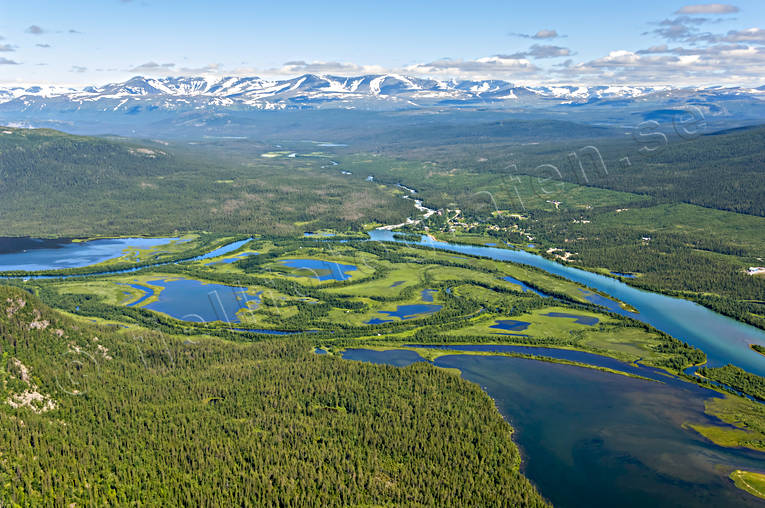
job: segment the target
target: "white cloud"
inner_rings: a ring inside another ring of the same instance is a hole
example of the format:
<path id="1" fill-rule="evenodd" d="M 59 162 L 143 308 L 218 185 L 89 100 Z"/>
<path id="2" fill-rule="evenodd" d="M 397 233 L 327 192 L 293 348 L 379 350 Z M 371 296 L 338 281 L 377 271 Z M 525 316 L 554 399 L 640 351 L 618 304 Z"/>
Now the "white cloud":
<path id="1" fill-rule="evenodd" d="M 537 39 L 550 39 L 559 37 L 557 31 L 553 29 L 544 29 L 537 32 L 532 38 Z"/>
<path id="2" fill-rule="evenodd" d="M 497 54 L 496 56 L 480 58 L 472 60 L 464 60 L 442 59 L 426 63 L 422 63 L 408 66 L 403 69 L 404 73 L 419 75 L 466 78 L 486 79 L 491 78 L 512 78 L 518 76 L 530 76 L 538 73 L 540 69 L 525 58 L 514 58 Z"/>
<path id="3" fill-rule="evenodd" d="M 570 56 L 572 53 L 570 49 L 564 47 L 552 45 L 546 45 L 534 44 L 526 51 L 517 53 L 510 55 L 496 55 L 503 58 L 514 59 L 521 59 L 529 57 L 536 59 L 553 58 L 566 56 Z"/>
<path id="4" fill-rule="evenodd" d="M 665 45 L 652 47 L 638 52 L 624 51 L 613 51 L 601 58 L 560 67 L 554 71 L 564 81 L 578 80 L 594 83 L 659 84 L 686 85 L 715 84 L 741 84 L 745 83 L 760 84 L 765 73 L 765 49 L 744 45 L 719 44 L 703 48 L 670 48 Z"/>
<path id="5" fill-rule="evenodd" d="M 675 13 L 677 14 L 729 14 L 739 12 L 739 8 L 729 4 L 712 3 L 710 4 L 696 4 L 684 6 Z"/>

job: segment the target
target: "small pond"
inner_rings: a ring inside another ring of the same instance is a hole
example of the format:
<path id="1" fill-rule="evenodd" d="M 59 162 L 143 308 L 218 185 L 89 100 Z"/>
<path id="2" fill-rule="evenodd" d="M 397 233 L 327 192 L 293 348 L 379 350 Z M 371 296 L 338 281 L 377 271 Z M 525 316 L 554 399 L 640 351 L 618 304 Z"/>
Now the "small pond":
<path id="1" fill-rule="evenodd" d="M 542 315 L 546 316 L 560 318 L 569 318 L 574 319 L 574 323 L 592 326 L 598 323 L 599 319 L 595 317 L 576 314 L 556 312 L 549 312 Z"/>
<path id="2" fill-rule="evenodd" d="M 321 260 L 313 259 L 288 259 L 280 261 L 281 264 L 293 268 L 304 270 L 309 273 L 300 275 L 308 275 L 321 281 L 331 280 L 342 281 L 352 278 L 347 272 L 358 270 L 355 265 L 343 264 Z"/>
<path id="3" fill-rule="evenodd" d="M 428 303 L 432 303 L 434 300 L 434 296 L 437 292 L 437 290 L 431 289 L 424 289 L 421 293 L 421 297 L 423 301 L 424 302 Z"/>
<path id="4" fill-rule="evenodd" d="M 260 303 L 260 292 L 255 295 L 247 295 L 246 288 L 210 283 L 204 283 L 196 280 L 186 279 L 161 279 L 152 281 L 148 284 L 163 287 L 156 301 L 143 305 L 142 308 L 166 314 L 179 320 L 193 322 L 207 322 L 220 321 L 230 323 L 239 323 L 237 312 L 243 309 L 251 308 L 248 303 Z M 151 292 L 147 292 L 145 296 L 130 306 L 135 306 L 151 296 Z M 137 289 L 149 290 L 137 284 L 131 286 Z"/>
<path id="5" fill-rule="evenodd" d="M 395 311 L 379 311 L 380 314 L 384 314 L 392 318 L 398 318 L 401 320 L 406 320 L 424 316 L 425 315 L 434 313 L 441 309 L 442 305 L 430 304 L 411 304 L 407 305 L 399 305 Z M 372 318 L 364 324 L 381 324 L 393 321 L 393 319 Z"/>
<path id="6" fill-rule="evenodd" d="M 527 329 L 532 323 L 515 320 L 496 320 L 494 325 L 491 325 L 490 328 L 499 329 L 509 331 L 523 331 Z"/>

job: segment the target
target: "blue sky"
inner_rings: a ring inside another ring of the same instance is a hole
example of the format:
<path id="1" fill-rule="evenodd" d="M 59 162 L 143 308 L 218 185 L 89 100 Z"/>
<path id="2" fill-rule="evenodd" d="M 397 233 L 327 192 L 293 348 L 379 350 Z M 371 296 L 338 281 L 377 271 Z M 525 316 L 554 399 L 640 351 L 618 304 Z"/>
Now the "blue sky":
<path id="1" fill-rule="evenodd" d="M 522 83 L 623 84 L 723 84 L 762 85 L 765 68 L 765 0 L 744 0 L 729 4 L 645 0 L 638 2 L 539 0 L 535 2 L 503 1 L 447 1 L 324 2 L 292 0 L 287 2 L 172 0 L 13 0 L 0 0 L 0 83 L 100 84 L 127 79 L 134 75 L 156 76 L 202 74 L 284 77 L 310 72 L 346 75 L 389 72 L 441 78 L 498 78 Z"/>

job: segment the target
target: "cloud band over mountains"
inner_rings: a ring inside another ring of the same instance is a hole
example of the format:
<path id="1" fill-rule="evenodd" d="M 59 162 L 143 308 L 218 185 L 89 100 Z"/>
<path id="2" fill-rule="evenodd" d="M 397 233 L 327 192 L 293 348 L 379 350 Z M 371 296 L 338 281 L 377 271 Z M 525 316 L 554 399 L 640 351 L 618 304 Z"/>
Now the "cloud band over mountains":
<path id="1" fill-rule="evenodd" d="M 762 85 L 765 74 L 765 29 L 758 26 L 740 26 L 743 11 L 736 5 L 720 3 L 687 4 L 673 11 L 667 9 L 665 19 L 647 20 L 626 47 L 605 47 L 596 52 L 583 50 L 581 37 L 559 31 L 561 27 L 538 27 L 525 33 L 503 33 L 506 47 L 481 55 L 415 60 L 397 65 L 383 65 L 351 59 L 291 59 L 280 65 L 261 66 L 242 63 L 238 65 L 199 61 L 189 66 L 187 58 L 150 58 L 122 64 L 90 65 L 74 53 L 67 66 L 70 74 L 108 73 L 112 76 L 141 75 L 157 77 L 200 74 L 213 75 L 254 75 L 277 78 L 307 74 L 354 76 L 366 74 L 400 74 L 441 79 L 499 79 L 528 84 L 544 83 L 597 84 L 667 84 L 680 85 L 723 84 Z M 76 29 L 60 30 L 49 26 L 32 24 L 20 29 L 28 40 L 27 47 L 52 48 L 47 39 L 57 34 L 80 34 Z M 47 64 L 23 58 L 22 41 L 3 41 L 0 45 L 0 65 L 23 67 Z"/>

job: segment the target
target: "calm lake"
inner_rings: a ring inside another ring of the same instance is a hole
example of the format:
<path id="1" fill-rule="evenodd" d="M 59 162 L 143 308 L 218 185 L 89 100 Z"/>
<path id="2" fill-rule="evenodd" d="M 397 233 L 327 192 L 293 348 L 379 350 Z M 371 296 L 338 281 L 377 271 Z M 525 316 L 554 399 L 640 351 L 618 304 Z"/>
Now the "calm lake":
<path id="1" fill-rule="evenodd" d="M 433 363 L 440 367 L 460 369 L 464 378 L 481 386 L 494 400 L 499 410 L 515 429 L 514 439 L 523 453 L 523 471 L 549 500 L 557 507 L 634 507 L 763 506 L 756 498 L 736 488 L 727 476 L 734 469 L 765 470 L 765 454 L 738 449 L 728 449 L 714 445 L 692 430 L 681 428 L 684 422 L 712 423 L 716 420 L 704 414 L 704 400 L 719 396 L 714 392 L 664 376 L 653 370 L 629 367 L 641 374 L 662 379 L 664 384 L 583 368 L 525 359 L 495 356 L 448 355 L 439 358 Z M 353 349 L 342 354 L 345 359 L 404 366 L 423 359 L 413 351 L 376 351 Z M 594 359 L 595 355 L 580 352 L 577 359 L 612 366 L 619 363 L 609 359 Z M 545 349 L 535 353 L 552 356 L 551 350 Z M 629 370 L 622 363 L 619 370 Z"/>
<path id="2" fill-rule="evenodd" d="M 303 271 L 306 273 L 298 273 L 301 275 L 310 276 L 321 281 L 332 280 L 343 281 L 351 278 L 348 272 L 357 270 L 356 266 L 314 259 L 290 259 L 279 262 L 283 265 Z"/>
<path id="3" fill-rule="evenodd" d="M 85 267 L 120 257 L 131 252 L 135 253 L 134 261 L 141 261 L 135 249 L 146 249 L 181 241 L 187 241 L 176 238 L 136 238 L 102 239 L 80 242 L 74 242 L 70 240 L 44 240 L 28 238 L 0 238 L 0 272 L 7 271 L 35 271 Z"/>

